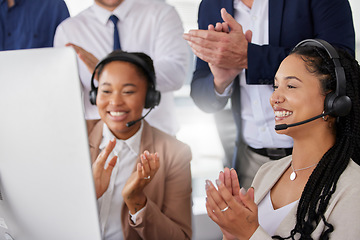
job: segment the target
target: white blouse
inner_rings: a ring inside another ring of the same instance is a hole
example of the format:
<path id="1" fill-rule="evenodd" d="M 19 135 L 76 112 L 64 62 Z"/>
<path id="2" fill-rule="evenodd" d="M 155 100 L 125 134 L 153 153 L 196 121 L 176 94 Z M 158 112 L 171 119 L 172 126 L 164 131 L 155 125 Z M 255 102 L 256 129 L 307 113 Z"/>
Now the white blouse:
<path id="1" fill-rule="evenodd" d="M 291 203 L 287 205 L 275 210 L 272 203 L 270 195 L 270 191 L 269 191 L 264 199 L 259 203 L 258 208 L 258 220 L 260 225 L 270 236 L 274 235 L 281 222 L 282 222 L 285 217 L 296 204 L 298 200 Z"/>

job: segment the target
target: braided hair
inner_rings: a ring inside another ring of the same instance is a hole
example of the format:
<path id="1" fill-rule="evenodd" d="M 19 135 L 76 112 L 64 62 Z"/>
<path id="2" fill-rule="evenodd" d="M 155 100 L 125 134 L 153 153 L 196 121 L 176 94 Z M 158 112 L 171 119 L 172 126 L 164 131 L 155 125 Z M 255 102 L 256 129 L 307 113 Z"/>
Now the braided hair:
<path id="1" fill-rule="evenodd" d="M 296 217 L 296 224 L 288 237 L 273 236 L 272 239 L 295 239 L 295 234 L 298 238 L 306 240 L 312 239 L 311 234 L 322 220 L 326 227 L 320 237 L 321 240 L 330 238 L 331 233 L 334 229 L 333 225 L 326 219 L 324 215 L 332 195 L 336 190 L 337 182 L 349 163 L 350 159 L 360 165 L 360 85 L 360 68 L 358 63 L 350 54 L 343 50 L 337 48 L 340 58 L 340 62 L 344 69 L 346 78 L 346 95 L 352 100 L 352 107 L 350 113 L 344 117 L 338 117 L 335 124 L 336 134 L 335 144 L 325 153 L 307 181 L 298 205 Z M 300 46 L 291 53 L 299 55 L 305 63 L 308 71 L 318 76 L 324 96 L 327 93 L 336 89 L 336 79 L 334 65 L 328 54 L 323 49 L 312 46 Z"/>

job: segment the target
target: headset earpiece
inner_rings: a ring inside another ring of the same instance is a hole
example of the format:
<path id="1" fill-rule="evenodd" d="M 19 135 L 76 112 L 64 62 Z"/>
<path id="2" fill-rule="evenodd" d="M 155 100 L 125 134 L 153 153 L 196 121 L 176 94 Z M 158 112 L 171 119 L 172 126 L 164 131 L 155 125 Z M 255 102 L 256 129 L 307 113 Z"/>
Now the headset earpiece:
<path id="1" fill-rule="evenodd" d="M 89 94 L 89 98 L 90 102 L 92 105 L 96 105 L 96 101 L 98 89 L 97 87 L 93 89 L 92 88 Z"/>
<path id="2" fill-rule="evenodd" d="M 159 105 L 161 99 L 161 95 L 159 91 L 155 90 L 153 87 L 149 87 L 147 91 L 145 103 L 145 107 L 146 109 L 155 107 L 155 106 Z"/>
<path id="3" fill-rule="evenodd" d="M 351 109 L 351 99 L 347 96 L 337 96 L 334 92 L 330 92 L 332 93 L 327 94 L 325 100 L 324 105 L 325 103 L 325 112 L 330 112 L 330 115 L 336 117 L 342 117 L 348 115 Z"/>
<path id="4" fill-rule="evenodd" d="M 336 90 L 331 92 L 327 94 L 325 98 L 324 105 L 325 112 L 329 112 L 331 116 L 336 117 L 342 117 L 348 115 L 351 109 L 352 104 L 350 98 L 346 94 L 346 78 L 344 70 L 340 62 L 339 56 L 336 50 L 332 45 L 325 41 L 320 39 L 308 39 L 302 41 L 296 45 L 294 49 L 301 46 L 313 46 L 321 48 L 325 50 L 330 58 L 333 62 L 335 67 L 336 85 Z"/>
<path id="5" fill-rule="evenodd" d="M 95 86 L 94 82 L 96 73 L 99 67 L 103 64 L 105 64 L 105 61 L 103 60 L 96 65 L 91 78 L 91 89 L 89 93 L 89 98 L 90 102 L 92 105 L 96 105 L 96 100 L 98 91 L 98 87 L 95 87 Z"/>

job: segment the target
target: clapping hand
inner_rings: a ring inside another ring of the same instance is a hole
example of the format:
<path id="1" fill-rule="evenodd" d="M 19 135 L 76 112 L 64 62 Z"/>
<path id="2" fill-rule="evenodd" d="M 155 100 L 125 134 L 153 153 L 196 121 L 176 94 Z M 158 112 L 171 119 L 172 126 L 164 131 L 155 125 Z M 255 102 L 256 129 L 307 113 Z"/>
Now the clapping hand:
<path id="1" fill-rule="evenodd" d="M 110 160 L 106 168 L 105 169 L 105 164 L 107 159 L 114 148 L 116 144 L 116 140 L 112 139 L 105 148 L 98 156 L 94 163 L 92 164 L 92 168 L 95 187 L 96 193 L 96 197 L 99 198 L 102 196 L 107 189 L 109 185 L 112 172 L 117 160 L 117 157 L 115 156 Z"/>
<path id="2" fill-rule="evenodd" d="M 67 43 L 66 46 L 69 46 L 73 48 L 77 54 L 80 59 L 82 60 L 90 72 L 91 73 L 93 73 L 97 64 L 99 61 L 93 54 L 87 51 L 81 47 L 71 43 Z"/>
<path id="3" fill-rule="evenodd" d="M 209 25 L 207 30 L 190 30 L 189 33 L 183 35 L 184 39 L 187 40 L 195 55 L 196 55 L 201 59 L 209 64 L 210 69 L 214 77 L 214 83 L 216 91 L 221 94 L 225 91 L 226 87 L 229 86 L 236 77 L 243 69 L 247 69 L 247 53 L 248 43 L 251 42 L 252 33 L 248 30 L 244 35 L 242 26 L 223 8 L 221 11 L 221 15 L 224 22 L 222 23 L 216 23 L 216 25 Z"/>
<path id="4" fill-rule="evenodd" d="M 224 172 L 219 174 L 219 179 L 216 180 L 217 190 L 210 180 L 206 180 L 206 192 L 207 196 L 206 207 L 208 215 L 213 221 L 219 225 L 224 235 L 224 239 L 249 239 L 259 225 L 258 220 L 258 208 L 254 201 L 254 189 L 250 188 L 247 192 L 245 189 L 239 187 L 236 171 L 225 168 Z"/>
<path id="5" fill-rule="evenodd" d="M 123 189 L 122 194 L 125 203 L 129 209 L 132 215 L 134 214 L 145 206 L 147 200 L 143 190 L 147 185 L 151 182 L 160 166 L 159 158 L 157 153 L 149 153 L 148 151 L 144 151 L 144 153 L 140 155 L 141 162 L 136 165 L 136 170 L 129 178 Z"/>
<path id="6" fill-rule="evenodd" d="M 238 176 L 235 169 L 233 169 L 225 168 L 223 172 L 222 170 L 219 174 L 219 179 L 225 186 L 228 190 L 234 197 L 240 204 L 241 202 L 241 200 L 239 195 L 240 193 L 240 187 L 239 183 Z"/>

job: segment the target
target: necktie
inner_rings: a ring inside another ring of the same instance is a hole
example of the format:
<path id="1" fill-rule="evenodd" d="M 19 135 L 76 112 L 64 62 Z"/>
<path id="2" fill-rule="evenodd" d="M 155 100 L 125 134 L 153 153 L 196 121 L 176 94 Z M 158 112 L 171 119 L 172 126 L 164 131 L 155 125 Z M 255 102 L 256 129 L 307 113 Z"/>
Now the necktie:
<path id="1" fill-rule="evenodd" d="M 111 15 L 109 19 L 113 22 L 114 26 L 114 41 L 113 50 L 121 49 L 120 41 L 119 36 L 118 28 L 117 27 L 117 23 L 119 19 L 114 15 Z"/>

